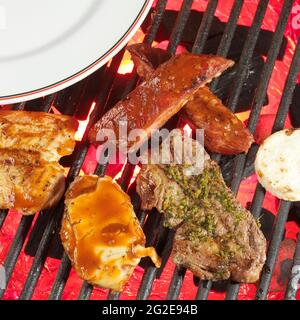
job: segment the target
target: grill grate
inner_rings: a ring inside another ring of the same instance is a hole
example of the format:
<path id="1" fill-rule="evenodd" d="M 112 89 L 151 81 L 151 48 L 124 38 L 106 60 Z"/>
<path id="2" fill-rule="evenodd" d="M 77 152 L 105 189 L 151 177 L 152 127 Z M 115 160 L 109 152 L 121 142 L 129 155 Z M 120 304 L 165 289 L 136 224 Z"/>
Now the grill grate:
<path id="1" fill-rule="evenodd" d="M 67 183 L 71 183 L 79 173 L 89 149 L 87 133 L 91 127 L 112 105 L 112 93 L 117 81 L 116 73 L 123 57 L 124 49 L 119 54 L 113 58 L 111 64 L 102 68 L 94 75 L 72 87 L 59 93 L 48 96 L 44 99 L 41 111 L 49 112 L 53 104 L 61 98 L 68 101 L 64 106 L 64 114 L 76 114 L 76 109 L 85 94 L 95 87 L 94 79 L 99 81 L 101 89 L 95 98 L 96 106 L 82 141 L 77 144 L 74 153 L 75 157 L 67 178 Z M 151 292 L 154 280 L 161 275 L 170 255 L 171 251 L 174 232 L 164 228 L 162 222 L 162 216 L 158 214 L 151 214 L 145 219 L 147 214 L 139 209 L 137 215 L 144 229 L 147 240 L 147 245 L 154 245 L 162 258 L 162 268 L 156 269 L 148 259 L 143 259 L 142 263 L 145 270 L 137 294 L 137 299 L 147 299 Z M 252 105 L 248 126 L 251 132 L 255 131 L 273 70 L 282 42 L 287 21 L 293 4 L 293 0 L 285 0 L 277 24 L 272 41 Z M 39 279 L 54 235 L 58 228 L 63 212 L 63 200 L 57 207 L 44 212 L 49 217 L 19 299 L 27 300 L 31 299 Z M 242 84 L 247 74 L 247 68 L 254 53 L 261 27 L 268 6 L 269 0 L 260 0 L 251 26 L 248 33 L 237 68 L 237 72 L 227 104 L 234 111 L 237 105 L 242 89 Z M 266 263 L 256 293 L 256 299 L 266 299 L 271 279 L 291 204 L 281 200 L 274 224 L 273 232 L 268 251 Z M 293 96 L 297 78 L 300 68 L 300 40 L 296 47 L 272 131 L 275 132 L 283 128 Z M 22 217 L 4 263 L 7 279 L 10 279 L 34 221 L 34 216 Z M 228 20 L 216 54 L 227 57 L 237 26 L 237 22 L 244 4 L 244 0 L 235 0 Z M 196 36 L 192 51 L 197 54 L 202 53 L 205 47 L 218 3 L 218 0 L 209 0 Z M 168 51 L 173 54 L 181 41 L 193 4 L 193 0 L 184 0 L 169 39 Z M 64 253 L 49 296 L 49 300 L 60 300 L 71 271 L 71 262 Z M 163 20 L 168 0 L 159 0 L 154 11 L 153 20 L 143 42 L 151 44 L 155 39 Z M 175 267 L 167 294 L 167 299 L 178 299 L 186 272 L 184 268 Z M 247 159 L 247 155 L 239 155 L 235 158 L 231 188 L 236 195 L 241 182 Z M 265 191 L 259 183 L 256 188 L 251 207 L 251 211 L 255 218 L 259 218 L 265 196 Z M 195 300 L 206 300 L 212 287 L 212 282 L 195 280 L 198 286 Z M 119 182 L 123 190 L 127 191 L 135 167 L 127 163 Z M 226 299 L 230 300 L 237 299 L 240 287 L 238 283 L 228 282 Z M 89 299 L 93 291 L 93 287 L 84 281 L 77 298 L 83 300 Z M 292 284 L 295 275 L 292 273 L 285 295 L 286 299 L 295 299 L 296 293 Z M 138 77 L 134 76 L 128 82 L 126 87 L 120 95 L 120 99 L 131 91 L 138 82 Z M 300 257 L 300 234 L 294 258 L 294 266 L 299 265 Z M 0 231 L 8 214 L 8 210 L 0 210 Z M 106 165 L 99 165 L 94 173 L 102 177 L 105 173 Z M 109 292 L 107 298 L 111 300 L 120 299 L 120 294 Z M 14 106 L 14 110 L 22 110 L 28 107 L 25 102 Z M 210 86 L 213 91 L 217 88 L 220 79 L 216 79 Z M 222 159 L 220 155 L 213 154 L 212 158 L 218 161 Z M 0 298 L 4 296 L 5 290 L 0 290 Z M 256 153 L 253 147 L 249 152 Z M 105 155 L 107 160 L 110 155 Z"/>

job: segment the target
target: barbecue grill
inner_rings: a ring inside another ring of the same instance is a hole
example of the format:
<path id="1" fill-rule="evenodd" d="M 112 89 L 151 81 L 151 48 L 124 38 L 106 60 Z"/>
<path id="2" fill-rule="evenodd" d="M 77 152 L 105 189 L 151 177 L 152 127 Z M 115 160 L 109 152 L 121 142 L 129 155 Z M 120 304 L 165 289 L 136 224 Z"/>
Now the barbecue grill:
<path id="1" fill-rule="evenodd" d="M 94 110 L 91 115 L 82 139 L 77 145 L 72 156 L 62 162 L 70 168 L 67 177 L 68 185 L 78 175 L 90 150 L 87 135 L 90 128 L 115 102 L 128 94 L 140 80 L 133 72 L 125 80 L 126 86 L 120 86 L 118 72 L 125 50 L 123 49 L 111 62 L 86 79 L 67 89 L 35 101 L 14 105 L 13 109 L 51 112 L 54 106 L 65 114 L 74 115 L 81 120 L 88 116 L 90 106 L 94 102 Z M 57 236 L 64 207 L 62 200 L 56 207 L 40 213 L 36 216 L 23 216 L 16 229 L 3 264 L 5 268 L 8 284 L 17 268 L 22 268 L 17 264 L 20 255 L 25 253 L 33 256 L 33 260 L 18 298 L 25 300 L 31 299 L 41 277 L 47 258 L 51 256 L 60 259 L 58 270 L 47 293 L 52 301 L 61 299 L 72 271 L 71 264 L 67 256 L 63 251 Z M 162 258 L 162 268 L 156 269 L 148 259 L 143 259 L 140 266 L 144 269 L 134 299 L 148 299 L 153 288 L 154 281 L 162 276 L 170 255 L 172 246 L 173 232 L 162 227 L 162 216 L 158 212 L 148 213 L 140 210 L 132 181 L 136 166 L 126 163 L 123 168 L 119 183 L 124 190 L 130 193 L 138 218 L 144 229 L 148 245 L 154 245 Z M 247 123 L 249 129 L 253 134 L 256 129 L 276 60 L 279 54 L 284 37 L 285 30 L 293 4 L 293 0 L 284 0 L 278 20 L 256 89 L 251 108 L 250 116 Z M 236 69 L 236 75 L 232 84 L 229 97 L 225 104 L 232 110 L 236 111 L 244 80 L 256 46 L 268 5 L 269 0 L 260 0 L 244 41 L 244 45 Z M 267 299 L 272 276 L 289 213 L 292 203 L 280 201 L 268 247 L 267 260 L 256 288 L 255 298 L 259 300 Z M 292 61 L 290 65 L 277 114 L 271 132 L 282 130 L 292 101 L 300 66 L 300 40 L 295 47 Z M 227 57 L 236 31 L 239 17 L 244 4 L 244 0 L 234 0 L 229 17 L 215 54 Z M 167 49 L 173 55 L 181 41 L 190 16 L 194 0 L 183 0 L 174 25 L 169 37 Z M 209 0 L 194 41 L 192 52 L 198 54 L 205 52 L 205 48 L 218 4 L 218 0 Z M 143 41 L 151 45 L 156 39 L 160 28 L 165 19 L 166 7 L 171 0 L 158 0 L 143 27 L 147 31 Z M 230 185 L 233 192 L 237 194 L 250 155 L 253 157 L 257 149 L 254 145 L 247 155 L 243 154 L 234 157 Z M 185 282 L 186 269 L 176 267 L 168 284 L 167 299 L 177 299 Z M 293 272 L 289 272 L 289 280 L 284 293 L 285 299 L 296 299 L 297 291 L 295 284 L 297 277 L 297 268 L 300 264 L 300 234 L 293 261 Z M 257 184 L 250 210 L 256 219 L 260 217 L 266 193 L 260 184 Z M 194 284 L 198 287 L 194 299 L 207 300 L 213 285 L 211 281 L 200 281 L 194 278 Z M 72 289 L 74 297 L 83 300 L 91 298 L 94 287 L 83 281 L 80 290 Z M 240 289 L 240 284 L 228 281 L 225 298 L 229 300 L 237 299 Z M 9 214 L 8 210 L 1 210 L 0 215 L 0 231 L 7 221 Z M 104 176 L 109 165 L 98 165 L 93 173 Z M 122 297 L 117 293 L 104 291 L 108 299 L 115 300 Z M 215 91 L 222 80 L 217 79 L 209 86 Z M 222 164 L 223 157 L 214 153 L 211 157 Z M 6 289 L 0 289 L 0 298 L 6 298 Z"/>

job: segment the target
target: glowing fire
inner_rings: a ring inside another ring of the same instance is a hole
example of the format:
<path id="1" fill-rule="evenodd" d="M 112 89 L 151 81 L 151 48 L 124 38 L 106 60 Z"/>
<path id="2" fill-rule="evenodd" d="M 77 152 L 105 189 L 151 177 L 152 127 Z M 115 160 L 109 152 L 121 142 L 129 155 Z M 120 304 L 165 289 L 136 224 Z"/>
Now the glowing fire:
<path id="1" fill-rule="evenodd" d="M 75 133 L 75 137 L 76 141 L 81 141 L 84 134 L 87 126 L 89 122 L 91 113 L 92 113 L 95 108 L 96 104 L 96 102 L 93 102 L 90 109 L 89 113 L 87 117 L 87 119 L 82 121 L 78 120 L 79 124 L 77 132 Z"/>
<path id="2" fill-rule="evenodd" d="M 137 177 L 140 172 L 141 168 L 138 166 L 136 166 L 134 170 L 134 172 L 130 182 L 129 186 L 135 181 Z"/>
<path id="3" fill-rule="evenodd" d="M 113 179 L 115 181 L 116 181 L 122 177 L 125 167 L 127 163 L 127 158 L 126 158 L 123 165 L 121 170 L 117 173 Z"/>
<path id="4" fill-rule="evenodd" d="M 192 129 L 187 123 L 183 128 L 184 132 L 190 137 L 192 137 Z"/>
<path id="5" fill-rule="evenodd" d="M 123 59 L 119 67 L 118 72 L 119 74 L 123 74 L 131 73 L 133 71 L 134 65 L 133 60 L 132 62 L 131 57 L 129 53 L 129 52 L 126 51 L 124 55 Z"/>
<path id="6" fill-rule="evenodd" d="M 136 179 L 141 169 L 138 165 L 136 165 L 134 171 L 134 172 L 130 181 L 129 186 L 129 188 Z M 125 167 L 127 163 L 127 158 L 123 165 L 122 169 L 117 173 L 113 179 L 115 181 L 116 181 L 122 177 Z"/>
<path id="7" fill-rule="evenodd" d="M 125 74 L 132 73 L 132 72 L 134 68 L 134 64 L 131 58 L 131 56 L 129 52 L 127 51 L 125 51 L 124 55 L 118 70 L 118 73 L 123 75 Z M 134 44 L 137 43 L 142 43 L 145 36 L 145 35 L 141 29 L 139 29 L 134 36 L 129 42 L 128 45 Z M 154 46 L 158 43 L 154 41 L 153 43 L 153 47 Z"/>

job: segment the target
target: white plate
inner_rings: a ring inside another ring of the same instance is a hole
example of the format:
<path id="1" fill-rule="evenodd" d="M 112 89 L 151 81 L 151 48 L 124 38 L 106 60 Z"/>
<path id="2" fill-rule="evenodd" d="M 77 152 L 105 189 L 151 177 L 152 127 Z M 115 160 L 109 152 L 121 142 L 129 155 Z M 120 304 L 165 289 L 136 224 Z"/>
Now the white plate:
<path id="1" fill-rule="evenodd" d="M 138 29 L 151 7 L 153 0 L 0 0 L 0 104 L 14 103 L 40 97 L 55 92 L 73 84 L 89 75 L 111 59 L 116 53 L 122 49 Z"/>

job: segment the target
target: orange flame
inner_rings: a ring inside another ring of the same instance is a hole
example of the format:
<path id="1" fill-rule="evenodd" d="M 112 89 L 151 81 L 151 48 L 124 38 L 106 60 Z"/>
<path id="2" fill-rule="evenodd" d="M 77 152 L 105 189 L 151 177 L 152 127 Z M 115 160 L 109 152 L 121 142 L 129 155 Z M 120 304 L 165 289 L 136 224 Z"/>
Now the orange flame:
<path id="1" fill-rule="evenodd" d="M 77 141 L 81 141 L 85 132 L 87 126 L 89 122 L 91 114 L 94 110 L 96 105 L 96 102 L 93 102 L 90 109 L 89 113 L 86 120 L 80 121 L 82 120 L 78 120 L 79 124 L 77 132 L 75 134 L 75 140 Z"/>

